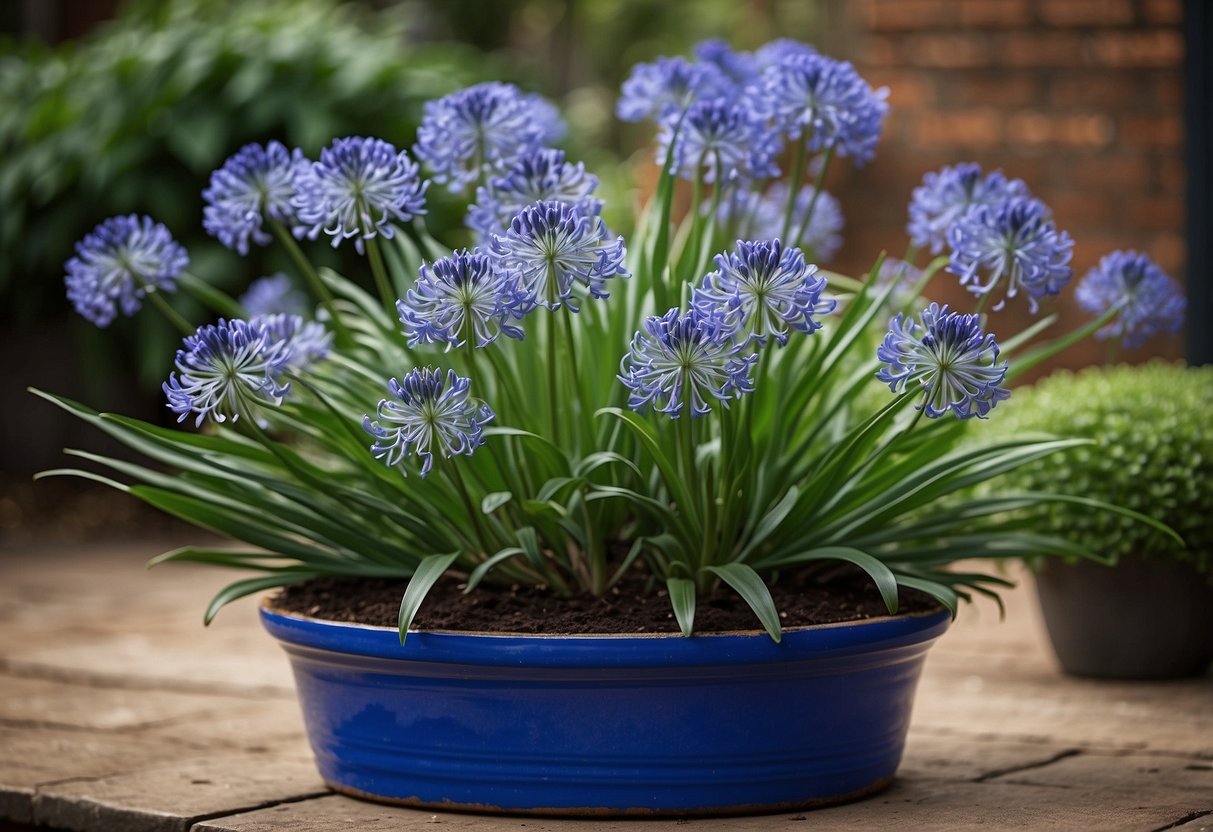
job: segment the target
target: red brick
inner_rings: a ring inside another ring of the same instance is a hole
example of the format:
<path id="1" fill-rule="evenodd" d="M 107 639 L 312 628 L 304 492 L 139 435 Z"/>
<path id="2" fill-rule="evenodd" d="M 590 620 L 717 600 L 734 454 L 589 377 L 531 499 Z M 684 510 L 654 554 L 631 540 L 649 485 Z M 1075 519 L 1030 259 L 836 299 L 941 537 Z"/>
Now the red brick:
<path id="1" fill-rule="evenodd" d="M 1143 11 L 1144 18 L 1147 22 L 1162 25 L 1176 25 L 1181 23 L 1183 18 L 1182 4 L 1181 0 L 1145 0 Z"/>
<path id="2" fill-rule="evenodd" d="M 1001 62 L 1014 67 L 1045 66 L 1069 67 L 1081 64 L 1085 61 L 1086 43 L 1084 36 L 1074 32 L 1035 32 L 1010 35 L 1004 38 L 1000 44 L 999 55 Z"/>
<path id="3" fill-rule="evenodd" d="M 1031 6 L 1028 0 L 959 0 L 959 10 L 960 24 L 965 27 L 975 27 L 980 26 L 1000 28 L 1011 28 L 1028 25 L 1032 18 Z"/>
<path id="4" fill-rule="evenodd" d="M 1177 148 L 1182 146 L 1184 139 L 1183 122 L 1179 115 L 1164 115 L 1160 116 L 1130 116 L 1123 119 L 1121 125 L 1121 136 L 1126 144 L 1132 146 Z"/>
<path id="5" fill-rule="evenodd" d="M 1172 111 L 1177 111 L 1183 108 L 1184 87 L 1181 73 L 1177 71 L 1173 72 L 1167 72 L 1157 73 L 1154 86 L 1154 100 L 1155 104 L 1165 110 Z"/>
<path id="6" fill-rule="evenodd" d="M 914 137 L 919 144 L 931 146 L 938 145 L 953 145 L 977 148 L 987 148 L 1000 143 L 1002 136 L 1002 120 L 998 111 L 991 108 L 980 108 L 971 110 L 948 112 L 926 113 L 919 115 L 915 122 Z"/>
<path id="7" fill-rule="evenodd" d="M 1149 185 L 1151 177 L 1151 166 L 1146 158 L 1140 155 L 1122 155 L 1114 157 L 1085 157 L 1065 161 L 1066 178 L 1074 187 L 1084 189 L 1126 189 L 1141 193 L 1145 192 Z"/>
<path id="8" fill-rule="evenodd" d="M 1140 197 L 1126 201 L 1124 207 L 1127 211 L 1127 218 L 1134 228 L 1146 230 L 1182 231 L 1185 215 L 1183 199 L 1175 196 L 1163 196 L 1161 197 Z"/>
<path id="9" fill-rule="evenodd" d="M 935 73 L 917 73 L 900 70 L 891 71 L 878 69 L 863 73 L 865 80 L 875 88 L 888 87 L 890 91 L 890 103 L 896 109 L 920 108 L 935 104 Z"/>
<path id="10" fill-rule="evenodd" d="M 1173 277 L 1179 278 L 1186 267 L 1187 253 L 1185 238 L 1180 233 L 1172 232 L 1165 232 L 1153 236 L 1150 241 L 1148 252 L 1157 265 Z"/>
<path id="11" fill-rule="evenodd" d="M 1055 115 L 1029 110 L 1015 113 L 1007 120 L 1006 137 L 1009 144 L 1014 145 L 1060 147 L 1072 147 L 1088 149 L 1100 149 L 1111 143 L 1114 133 L 1113 121 L 1108 116 L 1099 114 L 1069 115 Z"/>
<path id="12" fill-rule="evenodd" d="M 1022 73 L 1002 73 L 978 76 L 974 73 L 966 73 L 961 77 L 955 78 L 949 85 L 943 98 L 960 106 L 987 105 L 1003 108 L 1028 106 L 1038 100 L 1039 88 L 1034 78 Z"/>
<path id="13" fill-rule="evenodd" d="M 905 38 L 904 53 L 910 65 L 924 67 L 959 68 L 979 67 L 988 64 L 990 59 L 989 49 L 981 37 L 970 34 L 934 34 L 912 36 Z"/>
<path id="14" fill-rule="evenodd" d="M 1048 79 L 1049 89 L 1049 99 L 1053 107 L 1060 109 L 1084 109 L 1121 110 L 1132 109 L 1140 102 L 1150 97 L 1151 84 L 1149 79 L 1136 76 L 1126 77 L 1104 71 L 1089 70 L 1054 74 Z"/>
<path id="15" fill-rule="evenodd" d="M 1104 32 L 1094 36 L 1092 44 L 1092 55 L 1099 63 L 1116 68 L 1141 67 L 1175 67 L 1181 64 L 1183 57 L 1183 41 L 1181 33 L 1175 30 L 1158 29 L 1154 30 L 1119 33 Z"/>
<path id="16" fill-rule="evenodd" d="M 1128 24 L 1133 22 L 1133 10 L 1131 0 L 1042 0 L 1039 5 L 1039 13 L 1043 22 L 1051 26 L 1078 26 L 1101 27 Z"/>
<path id="17" fill-rule="evenodd" d="M 926 27 L 948 26 L 954 14 L 948 3 L 937 0 L 868 0 L 862 4 L 861 11 L 869 29 L 876 31 L 897 31 L 920 30 Z"/>
<path id="18" fill-rule="evenodd" d="M 1052 210 L 1058 224 L 1062 228 L 1069 230 L 1084 228 L 1105 228 L 1112 224 L 1120 209 L 1119 205 L 1102 194 L 1094 191 L 1065 193 L 1050 195 L 1046 201 Z"/>
<path id="19" fill-rule="evenodd" d="M 871 36 L 860 39 L 856 62 L 861 66 L 896 66 L 902 63 L 895 41 L 889 37 L 879 36 Z"/>
<path id="20" fill-rule="evenodd" d="M 1157 160 L 1157 178 L 1160 189 L 1165 192 L 1178 193 L 1183 193 L 1188 184 L 1187 168 L 1180 156 L 1176 155 Z"/>

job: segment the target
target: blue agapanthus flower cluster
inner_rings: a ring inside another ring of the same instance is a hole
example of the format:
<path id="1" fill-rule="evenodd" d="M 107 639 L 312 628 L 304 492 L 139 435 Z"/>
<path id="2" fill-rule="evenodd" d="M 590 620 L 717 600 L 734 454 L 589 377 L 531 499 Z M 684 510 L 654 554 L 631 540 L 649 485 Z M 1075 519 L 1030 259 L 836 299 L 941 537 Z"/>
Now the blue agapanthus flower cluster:
<path id="1" fill-rule="evenodd" d="M 780 345 L 786 345 L 791 331 L 811 334 L 822 326 L 819 318 L 833 311 L 837 301 L 820 297 L 826 286 L 826 278 L 818 276 L 816 266 L 806 263 L 803 253 L 797 248 L 785 248 L 778 239 L 754 242 L 740 241 L 733 251 L 715 256 L 717 269 L 707 275 L 694 293 L 692 303 L 707 318 L 721 311 L 734 329 L 734 335 L 743 343 L 752 341 L 762 345 L 772 338 Z"/>
<path id="2" fill-rule="evenodd" d="M 704 64 L 710 64 L 737 87 L 742 89 L 757 82 L 760 76 L 762 67 L 759 58 L 751 53 L 734 51 L 725 39 L 716 38 L 703 41 L 696 45 L 694 50 L 696 58 Z"/>
<path id="3" fill-rule="evenodd" d="M 169 408 L 178 415 L 179 422 L 196 413 L 195 425 L 200 426 L 208 417 L 216 422 L 237 421 L 242 417 L 255 419 L 261 408 L 278 406 L 288 393 L 291 385 L 281 383 L 281 377 L 287 370 L 293 358 L 290 339 L 277 337 L 263 319 L 229 321 L 221 318 L 216 324 L 201 326 L 195 334 L 186 337 L 175 358 L 176 370 L 163 385 Z"/>
<path id="4" fill-rule="evenodd" d="M 457 193 L 497 171 L 507 167 L 523 154 L 540 148 L 559 137 L 564 128 L 553 108 L 541 98 L 523 94 L 515 85 L 496 82 L 487 82 L 463 89 L 436 101 L 427 102 L 414 149 L 418 158 L 425 162 L 435 182 L 446 184 L 451 191 Z"/>
<path id="5" fill-rule="evenodd" d="M 660 316 L 649 316 L 634 337 L 629 352 L 623 361 L 619 378 L 630 391 L 629 407 L 639 410 L 651 408 L 672 418 L 679 418 L 685 408 L 693 417 L 704 416 L 711 411 L 709 398 L 725 403 L 754 390 L 751 370 L 758 356 L 747 350 L 745 341 L 734 338 L 736 328 L 723 311 L 693 307 L 685 313 L 675 308 Z"/>
<path id="6" fill-rule="evenodd" d="M 309 304 L 306 294 L 299 290 L 288 275 L 280 272 L 254 280 L 238 301 L 249 317 L 274 314 L 307 315 Z"/>
<path id="7" fill-rule="evenodd" d="M 680 57 L 671 58 L 661 57 L 654 62 L 636 64 L 623 84 L 616 109 L 617 117 L 622 121 L 637 122 L 648 120 L 661 122 L 678 116 L 695 102 L 724 96 L 734 90 L 734 83 L 713 63 L 692 63 Z"/>
<path id="8" fill-rule="evenodd" d="M 133 215 L 113 217 L 104 221 L 76 245 L 76 256 L 67 262 L 65 282 L 68 298 L 79 314 L 100 327 L 108 326 L 118 315 L 131 316 L 141 308 L 144 296 L 149 291 L 172 292 L 175 288 L 175 280 L 189 263 L 185 249 L 176 242 L 167 228 L 148 217 Z"/>
<path id="9" fill-rule="evenodd" d="M 784 133 L 794 140 L 804 136 L 811 151 L 832 150 L 860 165 L 873 158 L 888 108 L 886 89 L 873 90 L 849 62 L 839 61 L 817 54 L 793 51 L 764 71 L 762 78 L 762 94 L 757 99 L 759 107 L 776 122 Z"/>
<path id="10" fill-rule="evenodd" d="M 292 203 L 296 211 L 299 224 L 298 233 L 314 239 L 322 233 L 332 238 L 334 248 L 344 239 L 354 239 L 358 252 L 364 252 L 364 241 L 381 235 L 390 239 L 394 234 L 394 222 L 407 222 L 425 212 L 425 191 L 428 183 L 419 177 L 419 167 L 406 152 L 379 138 L 349 137 L 336 140 L 321 152 L 320 159 L 305 169 L 296 179 L 296 194 Z"/>
<path id="11" fill-rule="evenodd" d="M 1070 264 L 1073 242 L 1067 233 L 1056 228 L 1045 205 L 1036 199 L 1013 196 L 996 206 L 975 206 L 948 230 L 949 242 L 952 249 L 949 268 L 973 294 L 986 295 L 1005 285 L 1005 297 L 992 308 L 1001 310 L 1006 299 L 1015 297 L 1021 289 L 1026 293 L 1032 313 L 1038 309 L 1038 301 L 1048 295 L 1056 295 L 1072 276 Z"/>
<path id="12" fill-rule="evenodd" d="M 508 323 L 513 318 L 520 318 L 530 307 L 527 297 L 519 290 L 517 276 L 498 268 L 495 260 L 479 251 L 457 250 L 450 256 L 421 267 L 417 282 L 396 305 L 411 348 L 422 343 L 445 343 L 448 348 L 462 346 L 470 338 L 478 349 L 487 346 L 502 333 L 518 339 L 523 339 L 523 330 Z"/>
<path id="13" fill-rule="evenodd" d="M 226 246 L 244 255 L 248 253 L 250 240 L 258 245 L 267 245 L 272 237 L 261 228 L 267 219 L 291 226 L 295 220 L 294 200 L 297 176 L 306 171 L 309 164 L 299 149 L 289 150 L 276 140 L 264 145 L 253 143 L 247 144 L 212 173 L 208 187 L 203 191 L 204 211 L 204 229 Z"/>
<path id="14" fill-rule="evenodd" d="M 275 347 L 282 346 L 287 351 L 286 365 L 289 370 L 305 370 L 315 363 L 327 357 L 332 343 L 332 335 L 321 322 L 305 320 L 301 315 L 284 313 L 273 313 L 250 318 L 250 326 L 264 329 L 268 334 L 270 344 Z"/>
<path id="15" fill-rule="evenodd" d="M 789 189 L 786 183 L 777 182 L 764 192 L 746 189 L 737 189 L 719 206 L 718 223 L 733 237 L 740 239 L 769 240 L 781 237 L 785 218 Z M 833 258 L 842 244 L 842 232 L 845 222 L 838 199 L 824 190 L 816 195 L 813 185 L 806 185 L 799 190 L 793 209 L 789 234 L 793 235 L 801 228 L 805 228 L 803 236 L 787 245 L 803 248 L 817 262 L 827 262 Z M 808 213 L 812 205 L 812 215 Z"/>
<path id="16" fill-rule="evenodd" d="M 544 201 L 527 207 L 514 218 L 504 235 L 495 236 L 491 246 L 492 254 L 499 259 L 499 267 L 517 280 L 517 287 L 531 307 L 542 306 L 554 311 L 564 306 L 576 312 L 580 306 L 573 289 L 580 284 L 593 298 L 607 298 L 606 281 L 611 278 L 630 276 L 623 263 L 626 250 L 622 236 L 612 238 L 600 216 L 586 214 L 577 206 L 555 201 Z"/>
<path id="17" fill-rule="evenodd" d="M 445 458 L 471 454 L 483 443 L 483 427 L 495 418 L 493 410 L 486 404 L 470 396 L 471 381 L 449 369 L 445 375 L 441 370 L 428 367 L 414 369 L 400 379 L 391 379 L 388 384 L 389 398 L 379 401 L 375 421 L 364 415 L 363 427 L 375 440 L 371 448 L 372 454 L 389 466 L 397 466 L 405 456 L 416 456 L 422 460 L 420 475 L 424 478 L 432 470 L 434 454 L 438 453 Z"/>
<path id="18" fill-rule="evenodd" d="M 906 390 L 912 395 L 922 390 L 923 402 L 920 407 L 929 418 L 937 418 L 951 411 L 960 419 L 984 418 L 997 403 L 1009 397 L 1009 391 L 999 386 L 1005 379 L 1008 367 L 1007 361 L 999 362 L 999 350 L 993 335 L 982 332 L 979 315 L 953 312 L 932 302 L 921 314 L 920 321 L 898 314 L 890 322 L 890 329 L 877 351 L 877 357 L 884 365 L 876 376 L 895 392 Z"/>
<path id="19" fill-rule="evenodd" d="M 1099 330 L 1096 336 L 1102 339 L 1118 338 L 1126 348 L 1136 348 L 1158 334 L 1174 334 L 1182 327 L 1186 308 L 1186 300 L 1182 288 L 1146 255 L 1135 251 L 1115 251 L 1102 258 L 1098 266 L 1089 271 L 1077 287 L 1075 295 L 1080 305 L 1089 312 L 1102 314 L 1115 307 L 1119 310 L 1113 321 Z"/>
<path id="20" fill-rule="evenodd" d="M 907 231 L 912 243 L 919 248 L 929 247 L 933 254 L 939 253 L 947 240 L 948 231 L 974 206 L 996 208 L 1011 198 L 1031 196 L 1026 186 L 1020 179 L 1008 179 L 998 170 L 985 175 L 980 166 L 974 163 L 962 163 L 925 174 L 921 185 L 914 189 L 910 204 Z"/>
<path id="21" fill-rule="evenodd" d="M 708 182 L 732 183 L 741 180 L 766 179 L 780 174 L 774 159 L 782 149 L 779 136 L 753 108 L 744 103 L 723 98 L 714 98 L 693 103 L 679 120 L 667 118 L 663 123 L 659 136 L 658 161 L 665 166 L 673 153 L 673 165 L 683 178 L 694 180 L 701 177 Z"/>
<path id="22" fill-rule="evenodd" d="M 598 186 L 598 178 L 586 172 L 584 164 L 567 162 L 564 151 L 547 148 L 540 148 L 522 154 L 503 172 L 490 178 L 487 185 L 477 188 L 475 203 L 470 207 L 466 223 L 485 242 L 505 232 L 513 218 L 527 206 L 542 201 L 555 201 L 577 206 L 585 215 L 596 216 L 601 212 L 602 200 L 592 195 Z"/>

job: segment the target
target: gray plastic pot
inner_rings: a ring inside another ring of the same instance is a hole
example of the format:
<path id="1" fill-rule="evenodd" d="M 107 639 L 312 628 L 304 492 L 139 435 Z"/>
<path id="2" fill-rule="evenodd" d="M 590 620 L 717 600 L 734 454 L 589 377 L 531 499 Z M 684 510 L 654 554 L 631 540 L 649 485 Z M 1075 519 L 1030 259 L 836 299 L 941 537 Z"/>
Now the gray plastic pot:
<path id="1" fill-rule="evenodd" d="M 1213 584 L 1188 564 L 1125 557 L 1113 567 L 1087 561 L 1071 564 L 1049 560 L 1036 577 L 1036 585 L 1049 636 L 1063 669 L 1072 675 L 1108 679 L 1156 679 L 1189 677 L 1205 673 L 1213 659 Z"/>

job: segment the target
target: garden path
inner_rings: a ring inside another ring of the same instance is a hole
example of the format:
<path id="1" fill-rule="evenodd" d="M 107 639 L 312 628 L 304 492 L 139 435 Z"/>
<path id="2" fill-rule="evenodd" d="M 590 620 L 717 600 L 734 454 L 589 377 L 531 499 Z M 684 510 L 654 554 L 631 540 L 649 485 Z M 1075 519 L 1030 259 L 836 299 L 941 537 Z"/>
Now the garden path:
<path id="1" fill-rule="evenodd" d="M 85 547 L 0 549 L 0 832 L 33 829 L 35 824 L 63 829 L 228 832 L 434 829 L 430 824 L 472 832 L 663 832 L 687 826 L 716 830 L 796 829 L 800 821 L 819 829 L 912 828 L 929 832 L 987 826 L 1000 829 L 1213 830 L 1213 677 L 1169 683 L 1096 683 L 1061 676 L 1047 646 L 1030 588 L 1008 592 L 1006 622 L 988 602 L 966 610 L 928 657 L 903 765 L 892 788 L 867 801 L 801 814 L 699 821 L 562 821 L 528 818 L 495 818 L 390 808 L 354 800 L 328 792 L 312 767 L 285 657 L 255 621 L 252 601 L 238 602 L 206 630 L 198 622 L 206 600 L 230 575 L 205 567 L 179 566 L 144 571 L 142 563 L 165 546 L 146 543 Z"/>

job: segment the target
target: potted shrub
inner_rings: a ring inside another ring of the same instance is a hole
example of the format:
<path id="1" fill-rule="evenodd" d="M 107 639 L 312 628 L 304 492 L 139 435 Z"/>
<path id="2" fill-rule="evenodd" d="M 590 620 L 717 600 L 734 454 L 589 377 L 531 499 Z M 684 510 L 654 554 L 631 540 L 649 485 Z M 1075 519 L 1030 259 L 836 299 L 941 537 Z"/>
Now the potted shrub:
<path id="1" fill-rule="evenodd" d="M 1071 241 L 1021 182 L 963 164 L 928 175 L 912 200 L 906 261 L 856 280 L 815 266 L 839 232 L 837 205 L 820 187 L 831 162 L 872 158 L 887 104 L 850 66 L 787 40 L 748 54 L 705 43 L 697 61 L 666 59 L 636 67 L 618 104 L 622 119 L 658 121 L 659 185 L 625 238 L 606 229 L 595 177 L 548 146 L 562 131 L 553 107 L 507 84 L 479 84 L 429 104 L 412 155 L 376 138 L 339 138 L 313 162 L 278 144 L 246 146 L 216 172 L 204 196 L 206 229 L 235 250 L 275 242 L 286 249 L 320 309 L 315 321 L 281 310 L 268 283 L 238 303 L 199 280 L 178 281 L 187 257 L 165 228 L 146 218 L 112 218 L 82 243 L 68 267 L 69 297 L 99 325 L 151 302 L 186 335 L 164 393 L 184 428 L 164 429 L 42 394 L 161 465 L 156 467 L 71 451 L 114 472 L 76 471 L 243 544 L 229 548 L 185 547 L 157 560 L 215 563 L 253 573 L 219 593 L 205 615 L 242 596 L 286 586 L 260 609 L 264 624 L 289 652 L 320 772 L 336 790 L 412 805 L 590 814 L 745 812 L 817 805 L 873 793 L 896 772 L 922 657 L 963 600 L 1006 583 L 991 574 L 948 568 L 957 559 L 1082 550 L 1058 536 L 1030 534 L 1009 510 L 1066 502 L 1162 525 L 1087 496 L 1051 492 L 969 498 L 970 488 L 1087 439 L 1009 438 L 998 430 L 961 444 L 966 420 L 987 418 L 1007 398 L 1009 377 L 1120 315 L 1118 297 L 1084 330 L 1029 348 L 1054 317 L 1000 340 L 986 326 L 1005 302 L 1045 304 L 1068 283 Z M 452 250 L 430 236 L 422 219 L 429 185 L 468 196 L 473 248 Z M 373 289 L 311 266 L 301 240 L 321 238 L 365 252 Z M 916 300 L 945 265 L 976 295 L 971 314 Z M 226 317 L 200 327 L 181 318 L 166 295 L 180 285 Z M 939 254 L 919 268 L 916 252 Z"/>
<path id="2" fill-rule="evenodd" d="M 1011 426 L 1095 442 L 1037 462 L 1014 473 L 1015 484 L 1028 490 L 1050 490 L 1061 487 L 1126 506 L 1164 522 L 1183 537 L 1186 547 L 1148 527 L 1060 503 L 1047 507 L 1040 528 L 1100 554 L 1108 565 L 1071 558 L 1040 563 L 1036 583 L 1048 631 L 1063 668 L 1071 674 L 1104 678 L 1167 678 L 1202 674 L 1213 660 L 1213 523 L 1213 438 L 1208 421 L 1213 408 L 1213 367 L 1193 368 L 1156 361 L 1140 366 L 1117 366 L 1056 373 L 1023 393 L 1007 415 Z"/>

